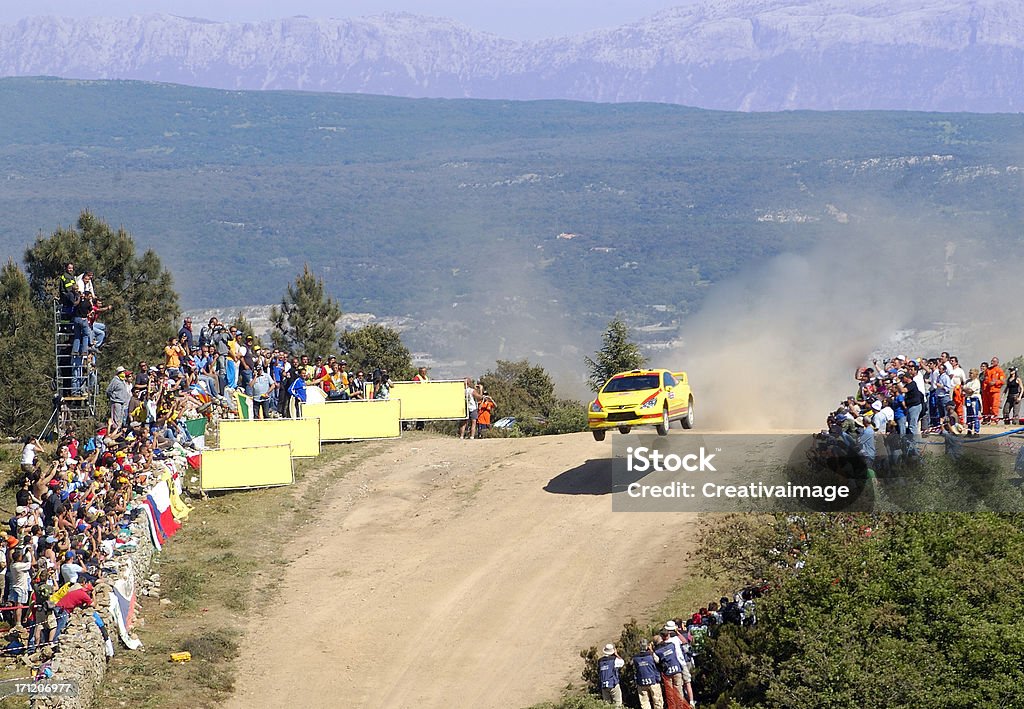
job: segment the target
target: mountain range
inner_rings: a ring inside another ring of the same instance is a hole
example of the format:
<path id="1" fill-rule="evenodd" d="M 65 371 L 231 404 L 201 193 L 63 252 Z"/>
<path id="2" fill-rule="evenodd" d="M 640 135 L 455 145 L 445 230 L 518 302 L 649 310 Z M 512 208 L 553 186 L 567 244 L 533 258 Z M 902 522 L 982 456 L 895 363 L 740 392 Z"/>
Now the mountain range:
<path id="1" fill-rule="evenodd" d="M 218 22 L 160 14 L 122 18 L 33 17 L 0 27 L 0 76 L 54 76 L 84 79 L 138 79 L 226 89 L 275 89 L 445 98 L 566 99 L 600 102 L 657 102 L 739 111 L 882 109 L 991 112 L 1017 112 L 1024 104 L 1024 4 L 1007 0 L 702 0 L 618 28 L 534 41 L 509 40 L 447 20 L 400 13 L 353 19 L 315 19 L 299 17 L 259 22 Z"/>

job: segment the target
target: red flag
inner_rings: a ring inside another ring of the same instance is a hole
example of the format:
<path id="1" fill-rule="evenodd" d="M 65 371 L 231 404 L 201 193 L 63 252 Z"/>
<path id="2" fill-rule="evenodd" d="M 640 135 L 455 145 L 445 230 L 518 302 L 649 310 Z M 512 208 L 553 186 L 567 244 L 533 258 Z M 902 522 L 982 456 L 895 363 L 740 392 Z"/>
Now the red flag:
<path id="1" fill-rule="evenodd" d="M 665 709 L 691 709 L 689 702 L 682 696 L 677 688 L 673 686 L 671 677 L 662 673 L 662 686 L 665 698 Z"/>

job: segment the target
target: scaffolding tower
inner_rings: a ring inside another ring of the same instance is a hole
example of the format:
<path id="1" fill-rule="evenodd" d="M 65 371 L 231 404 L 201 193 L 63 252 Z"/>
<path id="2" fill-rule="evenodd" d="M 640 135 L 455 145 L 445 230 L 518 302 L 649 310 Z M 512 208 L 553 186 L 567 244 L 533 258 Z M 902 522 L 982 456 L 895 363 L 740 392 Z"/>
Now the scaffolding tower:
<path id="1" fill-rule="evenodd" d="M 63 436 L 70 426 L 95 419 L 97 412 L 96 405 L 99 387 L 96 365 L 96 353 L 89 348 L 77 353 L 73 351 L 76 326 L 69 315 L 63 313 L 60 300 L 56 298 L 53 303 L 54 352 L 55 366 L 53 412 L 39 437 L 44 438 L 52 432 L 59 438 Z"/>

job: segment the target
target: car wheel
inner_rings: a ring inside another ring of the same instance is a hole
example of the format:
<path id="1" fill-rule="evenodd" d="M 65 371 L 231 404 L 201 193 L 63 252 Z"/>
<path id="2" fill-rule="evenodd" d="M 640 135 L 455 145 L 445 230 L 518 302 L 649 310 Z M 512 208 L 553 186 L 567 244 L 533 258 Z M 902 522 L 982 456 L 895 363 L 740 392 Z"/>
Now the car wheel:
<path id="1" fill-rule="evenodd" d="M 669 431 L 670 420 L 668 408 L 666 405 L 663 409 L 662 419 L 660 423 L 656 425 L 656 431 L 659 436 L 667 436 Z"/>
<path id="2" fill-rule="evenodd" d="M 681 424 L 684 429 L 692 429 L 695 423 L 692 396 L 688 402 L 688 408 L 686 416 L 681 419 Z"/>
<path id="3" fill-rule="evenodd" d="M 622 434 L 629 434 L 631 430 L 631 426 L 619 426 L 617 430 Z"/>
<path id="4" fill-rule="evenodd" d="M 604 441 L 606 435 L 606 431 L 602 430 L 596 430 L 592 431 L 594 439 L 599 442 Z"/>

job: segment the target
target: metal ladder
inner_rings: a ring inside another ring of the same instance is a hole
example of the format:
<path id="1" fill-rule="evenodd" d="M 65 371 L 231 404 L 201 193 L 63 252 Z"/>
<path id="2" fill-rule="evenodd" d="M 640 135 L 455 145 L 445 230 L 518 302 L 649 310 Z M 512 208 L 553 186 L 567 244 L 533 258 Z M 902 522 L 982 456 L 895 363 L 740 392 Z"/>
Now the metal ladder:
<path id="1" fill-rule="evenodd" d="M 52 303 L 54 335 L 55 377 L 54 411 L 40 436 L 45 437 L 50 431 L 54 431 L 58 438 L 62 437 L 70 425 L 96 418 L 96 405 L 99 389 L 96 354 L 87 353 L 82 356 L 81 382 L 76 382 L 72 349 L 75 327 L 69 318 L 62 315 L 60 301 L 56 299 Z"/>

